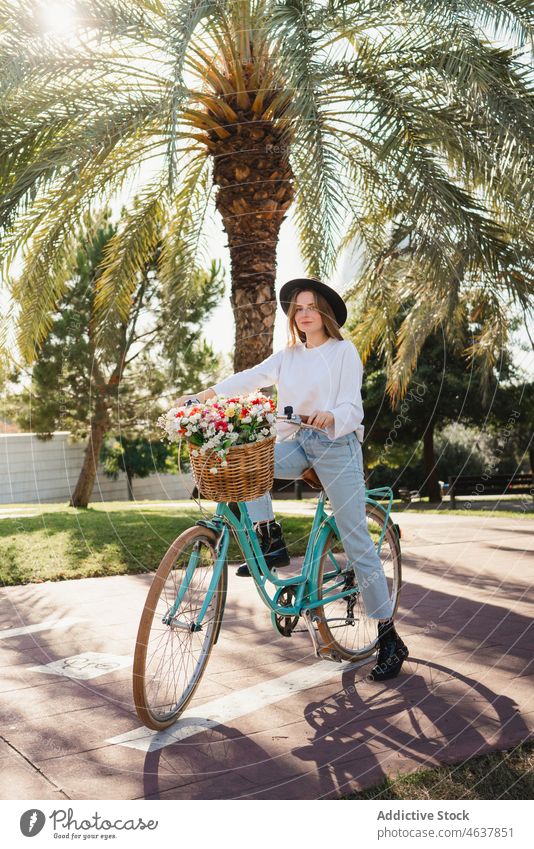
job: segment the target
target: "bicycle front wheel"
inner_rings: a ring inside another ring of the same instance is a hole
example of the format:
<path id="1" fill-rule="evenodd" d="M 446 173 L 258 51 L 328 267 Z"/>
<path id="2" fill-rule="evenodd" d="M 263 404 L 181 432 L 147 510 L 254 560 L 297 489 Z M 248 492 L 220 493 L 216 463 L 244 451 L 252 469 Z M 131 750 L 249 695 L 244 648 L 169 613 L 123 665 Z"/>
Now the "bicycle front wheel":
<path id="1" fill-rule="evenodd" d="M 150 588 L 141 617 L 134 654 L 133 673 L 133 691 L 135 708 L 140 719 L 146 726 L 154 730 L 162 730 L 176 721 L 191 699 L 201 679 L 220 628 L 227 590 L 227 565 L 225 564 L 201 625 L 201 631 L 193 629 L 207 594 L 216 561 L 216 533 L 210 529 L 195 525 L 183 533 L 172 543 L 159 565 Z M 188 566 L 190 575 L 184 595 L 177 609 L 172 611 L 180 591 L 184 587 Z"/>
<path id="2" fill-rule="evenodd" d="M 318 580 L 319 596 L 325 603 L 315 611 L 318 617 L 317 627 L 327 651 L 337 654 L 342 660 L 356 661 L 366 658 L 374 652 L 377 640 L 376 619 L 370 619 L 366 614 L 357 577 L 353 569 L 347 568 L 349 559 L 337 534 L 332 529 L 325 541 L 321 555 Z M 401 553 L 398 535 L 392 520 L 388 518 L 382 543 L 378 552 L 378 545 L 385 521 L 385 515 L 381 509 L 366 502 L 366 516 L 368 528 L 382 563 L 395 615 L 398 606 L 401 584 Z M 329 597 L 352 587 L 355 592 L 341 599 L 329 601 Z"/>

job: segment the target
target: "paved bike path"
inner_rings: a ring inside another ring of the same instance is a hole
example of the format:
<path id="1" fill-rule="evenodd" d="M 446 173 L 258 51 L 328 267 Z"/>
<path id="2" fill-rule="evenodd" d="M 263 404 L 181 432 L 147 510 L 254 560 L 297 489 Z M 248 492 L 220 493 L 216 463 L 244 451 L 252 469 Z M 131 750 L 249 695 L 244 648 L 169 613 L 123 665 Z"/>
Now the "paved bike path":
<path id="1" fill-rule="evenodd" d="M 364 681 L 372 660 L 356 667 L 316 661 L 305 631 L 287 639 L 276 635 L 251 581 L 230 575 L 228 603 L 221 635 L 196 697 L 181 724 L 157 735 L 141 727 L 133 709 L 131 691 L 131 659 L 139 615 L 152 576 L 126 576 L 39 584 L 5 589 L 0 615 L 1 759 L 0 797 L 5 799 L 88 798 L 249 799 L 329 798 L 377 783 L 383 778 L 515 745 L 532 736 L 534 728 L 532 645 L 532 587 L 534 575 L 534 524 L 497 515 L 462 517 L 403 513 L 397 516 L 403 531 L 403 592 L 397 627 L 411 650 L 400 677 L 382 685 Z"/>

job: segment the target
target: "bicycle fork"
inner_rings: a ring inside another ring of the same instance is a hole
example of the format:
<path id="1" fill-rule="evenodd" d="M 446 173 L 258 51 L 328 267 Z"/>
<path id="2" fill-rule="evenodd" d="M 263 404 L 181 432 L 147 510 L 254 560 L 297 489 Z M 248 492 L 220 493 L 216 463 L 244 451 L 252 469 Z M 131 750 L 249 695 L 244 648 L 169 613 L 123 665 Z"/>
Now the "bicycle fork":
<path id="1" fill-rule="evenodd" d="M 204 601 L 198 614 L 194 621 L 186 622 L 177 618 L 176 614 L 188 590 L 194 572 L 198 565 L 200 546 L 198 542 L 194 544 L 192 553 L 189 560 L 183 582 L 173 604 L 162 619 L 163 623 L 175 630 L 184 630 L 192 633 L 202 631 L 202 623 L 219 582 L 222 570 L 225 564 L 229 543 L 229 531 L 223 523 L 217 524 L 199 519 L 196 524 L 216 531 L 219 535 L 215 547 L 216 561 Z M 225 590 L 220 616 L 216 624 L 216 630 L 214 644 L 218 642 L 226 600 L 226 592 Z"/>

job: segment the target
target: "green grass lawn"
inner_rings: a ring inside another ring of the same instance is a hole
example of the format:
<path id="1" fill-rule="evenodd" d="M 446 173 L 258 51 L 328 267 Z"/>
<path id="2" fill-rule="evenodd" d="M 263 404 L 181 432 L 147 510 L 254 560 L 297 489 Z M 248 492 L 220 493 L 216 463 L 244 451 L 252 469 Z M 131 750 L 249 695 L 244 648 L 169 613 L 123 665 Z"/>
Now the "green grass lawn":
<path id="1" fill-rule="evenodd" d="M 0 518 L 0 580 L 4 586 L 53 580 L 147 572 L 155 570 L 167 548 L 174 538 L 200 518 L 199 509 L 193 504 L 184 506 L 126 505 L 122 502 L 95 505 L 86 510 L 78 510 L 60 505 L 16 505 L 16 512 L 29 514 L 8 518 Z M 312 520 L 312 516 L 286 516 L 284 520 L 284 535 L 291 555 L 296 556 L 304 553 Z M 239 549 L 232 537 L 229 560 L 239 559 Z"/>
<path id="2" fill-rule="evenodd" d="M 497 799 L 532 799 L 534 794 L 534 741 L 529 741 L 511 750 L 478 756 L 453 766 L 449 765 L 429 770 L 422 770 L 395 779 L 389 778 L 377 785 L 364 791 L 344 796 L 343 799 L 390 800 L 421 800 L 480 799 L 484 800 Z"/>
<path id="3" fill-rule="evenodd" d="M 0 579 L 4 586 L 53 580 L 154 571 L 172 540 L 202 516 L 195 502 L 184 501 L 173 504 L 150 502 L 118 502 L 96 503 L 86 510 L 77 510 L 61 504 L 25 504 L 0 506 Z M 311 512 L 317 502 L 313 499 L 298 501 L 274 500 L 276 517 L 283 517 L 284 534 L 291 556 L 303 555 L 312 521 Z M 498 515 L 533 519 L 534 515 L 511 511 L 499 511 Z M 456 510 L 453 515 L 488 515 L 488 510 Z M 239 549 L 232 537 L 229 555 L 231 561 L 240 560 Z M 437 510 L 421 503 L 420 510 L 451 515 L 451 510 Z M 406 509 L 406 503 L 395 501 L 393 511 Z M 214 506 L 211 502 L 202 502 L 209 514 L 213 514 Z M 419 504 L 409 506 L 409 512 L 416 512 Z"/>

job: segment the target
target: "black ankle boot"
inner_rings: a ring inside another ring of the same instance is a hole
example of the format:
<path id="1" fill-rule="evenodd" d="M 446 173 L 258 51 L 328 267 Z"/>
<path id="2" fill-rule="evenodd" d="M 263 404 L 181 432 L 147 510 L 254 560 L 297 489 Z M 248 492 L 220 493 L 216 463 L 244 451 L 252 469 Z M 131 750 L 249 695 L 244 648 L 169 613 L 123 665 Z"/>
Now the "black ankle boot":
<path id="1" fill-rule="evenodd" d="M 281 525 L 274 520 L 260 524 L 259 522 L 254 524 L 254 529 L 258 537 L 261 549 L 264 555 L 269 568 L 282 568 L 289 565 L 290 559 L 283 536 Z M 239 566 L 236 572 L 238 576 L 243 577 L 252 576 L 246 562 Z"/>
<path id="2" fill-rule="evenodd" d="M 396 677 L 399 673 L 401 669 L 403 661 L 408 657 L 409 653 L 408 648 L 396 632 L 392 619 L 385 622 L 378 622 L 378 637 L 379 647 L 376 664 L 366 678 L 370 681 L 383 681 Z"/>

